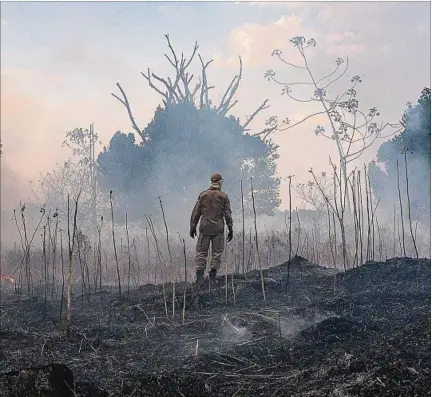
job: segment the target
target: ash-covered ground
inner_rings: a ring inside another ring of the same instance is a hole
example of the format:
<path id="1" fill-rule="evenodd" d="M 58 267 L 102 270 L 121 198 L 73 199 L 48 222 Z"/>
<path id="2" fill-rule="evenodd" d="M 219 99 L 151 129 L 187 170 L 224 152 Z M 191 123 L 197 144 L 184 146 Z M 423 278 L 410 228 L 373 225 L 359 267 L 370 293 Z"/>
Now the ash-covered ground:
<path id="1" fill-rule="evenodd" d="M 78 290 L 72 301 L 72 330 L 69 341 L 65 334 L 64 323 L 58 321 L 59 302 L 50 302 L 46 311 L 43 301 L 32 298 L 18 301 L 11 293 L 6 299 L 3 291 L 0 330 L 0 373 L 48 363 L 64 363 L 73 371 L 77 396 L 189 396 L 266 396 L 430 396 L 430 259 L 395 258 L 381 263 L 373 263 L 339 274 L 297 258 L 291 263 L 290 282 L 286 289 L 286 264 L 272 268 L 264 272 L 266 300 L 262 296 L 260 273 L 256 271 L 244 276 L 220 277 L 218 289 L 195 291 L 188 283 L 184 324 L 182 318 L 184 284 L 176 285 L 175 314 L 172 318 L 172 289 L 166 284 L 167 319 L 162 286 L 144 286 L 119 298 L 115 290 L 106 290 L 81 298 Z"/>

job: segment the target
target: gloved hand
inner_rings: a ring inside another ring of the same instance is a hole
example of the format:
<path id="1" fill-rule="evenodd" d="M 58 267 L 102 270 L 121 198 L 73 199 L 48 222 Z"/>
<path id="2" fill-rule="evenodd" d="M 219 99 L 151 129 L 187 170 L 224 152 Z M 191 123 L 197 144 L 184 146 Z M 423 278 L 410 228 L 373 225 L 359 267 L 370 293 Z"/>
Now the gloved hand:
<path id="1" fill-rule="evenodd" d="M 197 234 L 196 231 L 196 227 L 191 227 L 190 230 L 190 237 L 194 238 Z"/>
<path id="2" fill-rule="evenodd" d="M 229 243 L 233 238 L 233 229 L 231 229 L 233 228 L 229 229 L 228 233 L 227 240 Z"/>

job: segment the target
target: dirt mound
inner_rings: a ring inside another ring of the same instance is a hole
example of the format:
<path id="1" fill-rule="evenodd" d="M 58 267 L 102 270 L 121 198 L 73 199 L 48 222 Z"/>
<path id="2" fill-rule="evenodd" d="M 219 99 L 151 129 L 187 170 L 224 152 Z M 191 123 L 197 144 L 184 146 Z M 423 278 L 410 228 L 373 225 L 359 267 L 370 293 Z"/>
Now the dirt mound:
<path id="1" fill-rule="evenodd" d="M 380 263 L 373 263 L 339 274 L 308 262 L 303 258 L 293 258 L 290 264 L 290 283 L 286 286 L 286 264 L 265 271 L 266 302 L 262 296 L 260 272 L 253 272 L 241 277 L 218 277 L 219 286 L 209 291 L 207 286 L 193 289 L 191 285 L 179 284 L 176 288 L 173 319 L 171 299 L 164 305 L 162 286 L 144 286 L 119 299 L 114 292 L 94 295 L 83 301 L 75 298 L 72 305 L 72 332 L 69 341 L 55 315 L 58 311 L 58 303 L 53 301 L 48 312 L 35 300 L 16 302 L 9 300 L 2 308 L 3 317 L 0 326 L 0 371 L 5 372 L 28 366 L 60 361 L 73 370 L 78 396 L 106 395 L 111 396 L 278 396 L 370 396 L 430 395 L 430 260 L 396 258 Z M 187 293 L 185 320 L 181 318 L 184 287 Z M 172 297 L 171 287 L 166 285 L 165 296 Z"/>

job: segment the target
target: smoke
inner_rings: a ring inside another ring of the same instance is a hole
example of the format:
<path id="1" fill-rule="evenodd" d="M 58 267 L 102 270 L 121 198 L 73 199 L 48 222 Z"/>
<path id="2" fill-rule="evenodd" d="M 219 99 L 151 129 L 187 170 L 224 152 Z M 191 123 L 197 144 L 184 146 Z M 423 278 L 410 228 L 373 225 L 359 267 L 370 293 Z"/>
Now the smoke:
<path id="1" fill-rule="evenodd" d="M 431 197 L 430 168 L 430 95 L 428 100 L 421 99 L 417 105 L 407 111 L 406 124 L 403 132 L 391 140 L 382 144 L 378 152 L 376 164 L 372 163 L 369 168 L 369 174 L 373 187 L 375 199 L 381 201 L 378 211 L 381 216 L 391 222 L 394 215 L 394 207 L 395 205 L 399 216 L 403 216 L 405 221 L 408 222 L 409 210 L 411 211 L 411 220 L 426 228 L 430 228 L 430 203 Z M 404 215 L 399 214 L 400 204 L 401 199 Z M 429 107 L 423 108 L 424 104 Z M 408 193 L 410 202 L 408 202 Z"/>
<path id="2" fill-rule="evenodd" d="M 228 316 L 224 316 L 221 329 L 222 340 L 226 343 L 233 344 L 240 344 L 249 341 L 253 336 L 251 332 L 247 326 L 241 325 L 237 322 L 229 319 Z"/>
<path id="3" fill-rule="evenodd" d="M 22 181 L 12 167 L 7 161 L 7 156 L 2 155 L 1 164 L 1 209 L 0 218 L 1 216 L 1 243 L 3 248 L 13 243 L 16 232 L 15 224 L 10 220 L 13 216 L 13 209 L 17 208 L 20 202 L 25 196 L 25 187 Z"/>
<path id="4" fill-rule="evenodd" d="M 327 313 L 315 312 L 310 315 L 306 317 L 304 316 L 289 315 L 281 318 L 280 323 L 281 334 L 289 338 L 293 337 L 300 332 L 309 327 L 330 318 L 336 317 L 336 314 L 332 313 Z"/>

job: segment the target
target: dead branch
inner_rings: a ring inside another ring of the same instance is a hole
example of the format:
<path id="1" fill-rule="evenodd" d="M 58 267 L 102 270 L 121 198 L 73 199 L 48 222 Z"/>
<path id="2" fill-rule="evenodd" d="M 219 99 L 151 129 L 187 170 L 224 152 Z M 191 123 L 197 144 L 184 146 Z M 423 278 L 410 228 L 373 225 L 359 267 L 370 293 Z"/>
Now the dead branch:
<path id="1" fill-rule="evenodd" d="M 116 84 L 120 91 L 123 97 L 123 100 L 113 93 L 111 94 L 126 107 L 130 120 L 134 129 L 140 136 L 144 143 L 147 141 L 147 140 L 143 131 L 138 126 L 132 114 L 132 112 L 126 95 L 123 89 L 119 83 L 117 82 Z"/>
<path id="2" fill-rule="evenodd" d="M 211 107 L 211 102 L 208 93 L 215 86 L 208 86 L 207 69 L 214 59 L 205 62 L 200 54 L 197 53 L 199 47 L 196 41 L 191 56 L 187 58 L 182 52 L 180 59 L 177 55 L 170 41 L 169 35 L 165 35 L 170 52 L 163 54 L 176 72 L 176 76 L 174 82 L 170 77 L 164 78 L 159 76 L 147 69 L 147 73 L 141 71 L 141 74 L 147 81 L 150 87 L 162 96 L 162 102 L 165 107 L 177 103 L 186 102 L 195 105 L 195 100 L 199 92 L 199 104 L 196 108 Z M 239 57 L 239 72 L 231 81 L 222 97 L 220 104 L 213 109 L 221 116 L 224 116 L 239 102 L 233 98 L 239 87 L 242 77 L 243 66 L 241 57 Z M 128 100 L 121 86 L 117 84 L 123 96 L 123 100 L 114 94 L 111 94 L 125 106 L 127 110 L 135 131 L 140 135 L 144 142 L 146 142 L 145 134 L 137 125 L 133 117 Z M 201 76 L 197 84 L 192 88 L 190 86 L 195 75 L 187 73 L 187 69 L 197 54 L 201 64 Z M 247 119 L 242 127 L 248 132 L 248 126 L 261 111 L 269 107 L 267 98 Z M 266 128 L 253 136 L 267 136 L 278 128 L 277 126 Z M 155 84 L 156 81 L 161 84 L 159 87 Z"/>
<path id="3" fill-rule="evenodd" d="M 208 87 L 207 77 L 206 70 L 210 63 L 214 61 L 212 60 L 208 61 L 205 65 L 201 56 L 202 55 L 198 55 L 202 66 L 202 83 L 200 97 L 200 108 L 202 108 L 204 104 L 204 97 L 205 99 L 205 103 L 208 108 L 209 105 L 208 92 L 210 88 L 214 88 L 212 87 Z"/>
<path id="4" fill-rule="evenodd" d="M 224 102 L 225 104 L 226 97 L 232 88 L 233 85 L 238 77 L 238 75 L 235 75 L 234 77 L 227 88 L 221 100 L 220 104 L 217 108 L 216 111 L 218 112 L 222 109 Z"/>
<path id="5" fill-rule="evenodd" d="M 177 69 L 178 64 L 178 60 L 175 52 L 171 44 L 169 39 L 169 35 L 167 34 L 166 33 L 165 37 L 167 41 L 169 49 L 170 49 L 174 59 L 174 62 L 171 60 L 167 54 L 164 54 L 165 56 L 173 66 Z"/>
<path id="6" fill-rule="evenodd" d="M 247 120 L 245 124 L 244 123 L 243 128 L 246 131 L 250 129 L 245 129 L 256 116 L 259 112 L 270 107 L 267 105 L 268 99 L 266 99 L 252 114 Z"/>
<path id="7" fill-rule="evenodd" d="M 274 125 L 276 126 L 266 128 L 260 132 L 258 133 L 252 134 L 252 136 L 260 136 L 264 135 L 265 136 L 261 139 L 264 141 L 267 137 L 267 136 L 278 128 L 278 125 Z"/>
<path id="8" fill-rule="evenodd" d="M 292 128 L 302 123 L 308 119 L 318 115 L 325 114 L 328 112 L 324 111 L 320 111 L 322 112 L 317 112 L 306 117 L 300 121 L 292 125 L 288 125 L 287 127 L 279 129 L 280 131 L 284 131 Z"/>
<path id="9" fill-rule="evenodd" d="M 235 76 L 222 99 L 220 104 L 216 111 L 220 114 L 222 115 L 226 115 L 229 109 L 231 109 L 234 105 L 230 106 L 230 103 L 238 88 L 242 77 L 242 60 L 240 56 L 239 58 L 240 65 L 239 70 L 239 75 Z M 229 96 L 226 98 L 227 94 Z"/>
<path id="10" fill-rule="evenodd" d="M 162 91 L 157 88 L 152 82 L 151 79 L 150 70 L 148 67 L 147 71 L 147 75 L 145 75 L 142 71 L 141 74 L 148 82 L 150 87 L 152 88 L 161 95 L 165 97 L 166 94 Z"/>

